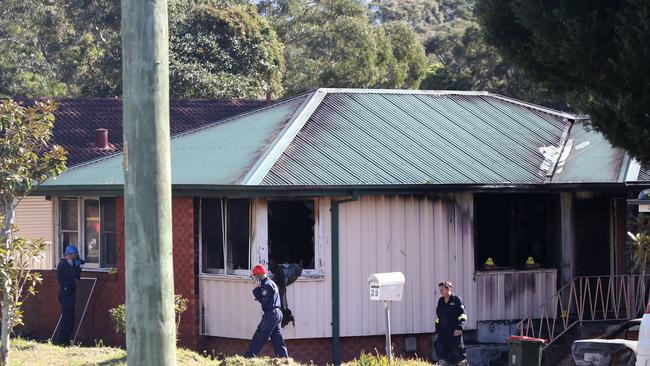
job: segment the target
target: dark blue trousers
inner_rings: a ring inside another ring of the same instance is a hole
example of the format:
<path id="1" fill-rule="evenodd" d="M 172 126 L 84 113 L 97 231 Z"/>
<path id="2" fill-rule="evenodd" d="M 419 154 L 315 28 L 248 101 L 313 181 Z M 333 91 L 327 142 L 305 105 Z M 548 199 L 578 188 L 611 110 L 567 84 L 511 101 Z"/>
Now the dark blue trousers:
<path id="1" fill-rule="evenodd" d="M 466 356 L 462 334 L 459 336 L 453 336 L 454 329 L 442 329 L 444 330 L 439 330 L 435 347 L 436 353 L 439 359 L 452 364 L 460 363 L 458 362 L 465 360 Z"/>
<path id="2" fill-rule="evenodd" d="M 75 291 L 60 289 L 58 295 L 58 299 L 62 310 L 60 324 L 59 323 L 58 339 L 53 340 L 56 344 L 65 345 L 69 345 L 74 328 L 75 316 Z"/>
<path id="3" fill-rule="evenodd" d="M 268 339 L 271 338 L 272 344 L 277 357 L 288 358 L 288 353 L 287 348 L 284 342 L 281 323 L 283 317 L 280 308 L 276 308 L 265 312 L 253 336 L 248 350 L 245 355 L 247 357 L 252 357 L 257 356 Z"/>

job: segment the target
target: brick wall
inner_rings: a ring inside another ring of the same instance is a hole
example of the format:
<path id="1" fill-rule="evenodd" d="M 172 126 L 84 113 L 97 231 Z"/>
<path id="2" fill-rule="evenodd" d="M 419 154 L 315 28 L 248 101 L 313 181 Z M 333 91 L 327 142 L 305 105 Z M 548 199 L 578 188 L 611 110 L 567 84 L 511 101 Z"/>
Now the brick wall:
<path id="1" fill-rule="evenodd" d="M 113 331 L 108 313 L 109 309 L 124 303 L 125 266 L 124 223 L 124 200 L 120 197 L 116 199 L 117 247 L 117 273 L 110 276 L 105 273 L 83 272 L 82 277 L 98 278 L 84 318 L 79 328 L 77 341 L 87 344 L 94 344 L 95 340 L 101 339 L 106 344 L 123 346 L 125 342 L 124 336 Z M 196 306 L 195 287 L 196 279 L 194 262 L 195 258 L 195 251 L 193 229 L 193 198 L 173 197 L 173 244 L 175 293 L 181 294 L 189 300 L 188 309 L 181 317 L 179 345 L 192 348 L 196 347 L 198 328 L 198 310 Z M 37 295 L 25 301 L 25 326 L 17 328 L 16 332 L 30 338 L 45 339 L 50 338 L 60 316 L 60 306 L 57 299 L 58 286 L 55 271 L 41 271 L 44 281 L 37 289 Z M 76 314 L 79 319 L 86 305 L 81 296 L 77 296 Z M 79 285 L 79 294 L 86 290 L 84 286 L 90 286 L 90 281 L 82 281 Z"/>
<path id="2" fill-rule="evenodd" d="M 332 362 L 332 338 L 317 338 L 315 339 L 299 339 L 286 341 L 289 355 L 296 360 L 306 363 L 312 362 L 316 364 L 327 364 Z M 342 337 L 340 342 L 341 346 L 341 362 L 350 361 L 358 357 L 363 352 L 384 354 L 385 344 L 385 336 L 365 336 L 363 337 Z M 199 340 L 199 351 L 216 356 L 242 354 L 248 349 L 249 340 L 202 336 Z M 392 335 L 393 348 L 395 357 L 410 358 L 418 358 L 430 360 L 432 352 L 432 334 L 427 334 L 408 335 L 408 337 L 416 337 L 417 352 L 405 352 L 405 341 L 406 335 Z M 262 355 L 273 357 L 274 353 L 270 341 L 262 349 Z"/>

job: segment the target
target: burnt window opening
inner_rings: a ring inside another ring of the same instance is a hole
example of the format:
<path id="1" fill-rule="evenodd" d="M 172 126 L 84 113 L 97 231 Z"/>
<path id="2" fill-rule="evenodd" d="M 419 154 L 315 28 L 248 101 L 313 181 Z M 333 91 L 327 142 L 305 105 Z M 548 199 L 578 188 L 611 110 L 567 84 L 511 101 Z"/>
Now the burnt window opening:
<path id="1" fill-rule="evenodd" d="M 201 230 L 202 271 L 208 273 L 235 274 L 247 274 L 250 267 L 250 238 L 250 200 L 244 199 L 228 199 L 202 198 L 200 206 Z"/>
<path id="2" fill-rule="evenodd" d="M 552 194 L 476 194 L 474 198 L 475 222 L 475 238 L 476 268 L 481 269 L 488 258 L 492 258 L 498 268 L 505 268 L 524 269 L 527 258 L 532 256 L 535 262 L 546 268 L 559 266 L 553 253 L 559 250 L 560 240 L 559 236 L 560 229 L 559 196 Z"/>
<path id="3" fill-rule="evenodd" d="M 277 263 L 302 263 L 304 269 L 315 269 L 315 252 L 314 227 L 315 221 L 313 200 L 278 200 L 269 202 L 268 209 L 269 242 L 268 247 L 269 261 Z"/>

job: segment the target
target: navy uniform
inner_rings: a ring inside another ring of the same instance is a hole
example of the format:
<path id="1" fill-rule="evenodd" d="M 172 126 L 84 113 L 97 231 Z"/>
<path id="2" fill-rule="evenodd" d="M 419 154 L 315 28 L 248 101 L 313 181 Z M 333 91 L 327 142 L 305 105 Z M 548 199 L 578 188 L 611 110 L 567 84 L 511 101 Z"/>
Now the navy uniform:
<path id="1" fill-rule="evenodd" d="M 61 317 L 59 326 L 58 339 L 52 340 L 56 343 L 62 345 L 69 345 L 71 336 L 74 329 L 75 315 L 75 301 L 76 281 L 80 279 L 81 269 L 81 259 L 68 260 L 63 257 L 57 265 L 57 277 L 59 285 L 58 300 L 61 306 Z M 65 254 L 77 254 L 76 248 L 70 245 L 66 250 Z"/>
<path id="2" fill-rule="evenodd" d="M 247 357 L 253 357 L 259 354 L 265 343 L 270 337 L 277 357 L 288 357 L 288 351 L 283 339 L 281 324 L 283 318 L 278 287 L 273 280 L 266 277 L 261 280 L 260 286 L 253 289 L 253 294 L 255 298 L 261 305 L 263 312 L 262 318 L 253 336 L 248 350 L 245 355 Z"/>
<path id="3" fill-rule="evenodd" d="M 464 360 L 466 356 L 463 342 L 462 333 L 458 336 L 454 336 L 454 330 L 462 331 L 467 317 L 462 299 L 458 296 L 452 294 L 446 303 L 444 297 L 440 297 L 436 310 L 436 324 L 437 340 L 435 348 L 438 358 L 452 364 L 456 364 Z"/>

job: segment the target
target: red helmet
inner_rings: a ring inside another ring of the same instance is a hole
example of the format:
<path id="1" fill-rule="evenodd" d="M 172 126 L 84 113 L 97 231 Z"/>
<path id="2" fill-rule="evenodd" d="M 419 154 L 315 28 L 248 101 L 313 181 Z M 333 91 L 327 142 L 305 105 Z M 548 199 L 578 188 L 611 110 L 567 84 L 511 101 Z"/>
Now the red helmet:
<path id="1" fill-rule="evenodd" d="M 254 276 L 261 275 L 265 275 L 267 274 L 267 270 L 266 269 L 263 265 L 259 264 L 255 266 L 254 267 L 252 270 L 252 275 Z"/>

